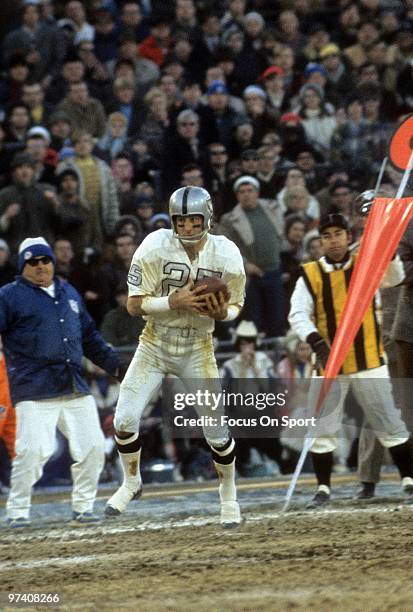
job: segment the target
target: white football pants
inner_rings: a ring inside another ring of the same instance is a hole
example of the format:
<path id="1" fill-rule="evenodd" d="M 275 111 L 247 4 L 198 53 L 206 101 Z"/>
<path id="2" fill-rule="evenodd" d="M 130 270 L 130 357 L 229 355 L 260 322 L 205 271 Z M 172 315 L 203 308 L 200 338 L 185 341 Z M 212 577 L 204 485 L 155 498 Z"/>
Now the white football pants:
<path id="1" fill-rule="evenodd" d="M 310 451 L 317 453 L 331 452 L 337 448 L 337 434 L 341 427 L 344 401 L 351 384 L 355 398 L 362 409 L 371 428 L 383 446 L 389 448 L 406 442 L 409 437 L 408 431 L 394 402 L 387 364 L 376 368 L 338 377 L 340 396 L 335 407 L 329 410 L 329 397 L 334 398 L 334 392 L 326 398 L 327 415 L 320 418 L 314 430 L 310 432 L 312 437 L 316 438 Z"/>
<path id="2" fill-rule="evenodd" d="M 142 413 L 154 394 L 159 390 L 165 375 L 169 374 L 174 375 L 181 380 L 187 393 L 196 393 L 197 389 L 212 388 L 217 392 L 222 391 L 213 348 L 212 335 L 189 328 L 170 328 L 154 324 L 147 324 L 139 339 L 139 345 L 121 385 L 114 423 L 116 430 L 120 432 L 138 433 Z M 210 415 L 217 417 L 218 425 L 203 428 L 204 435 L 208 443 L 218 447 L 226 443 L 230 435 L 226 425 L 222 426 L 220 417 L 224 412 L 221 406 Z M 204 409 L 201 414 L 207 414 Z"/>
<path id="3" fill-rule="evenodd" d="M 101 429 L 95 400 L 91 395 L 74 397 L 68 396 L 44 400 L 17 402 L 16 407 L 17 430 L 16 435 L 16 455 L 13 461 L 11 476 L 11 488 L 6 508 L 8 518 L 29 517 L 31 502 L 32 487 L 40 479 L 45 464 L 54 451 L 56 426 L 68 440 L 70 453 L 74 462 L 71 467 L 73 481 L 72 498 L 72 510 L 79 512 L 88 512 L 92 511 L 96 495 L 99 476 L 104 464 L 104 437 Z"/>

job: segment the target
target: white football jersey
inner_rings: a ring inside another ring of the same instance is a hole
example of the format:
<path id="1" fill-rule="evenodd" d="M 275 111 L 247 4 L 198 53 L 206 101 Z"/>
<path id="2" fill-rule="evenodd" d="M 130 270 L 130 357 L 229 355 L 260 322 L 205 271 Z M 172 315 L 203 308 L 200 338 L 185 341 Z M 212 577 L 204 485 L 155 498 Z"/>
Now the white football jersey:
<path id="1" fill-rule="evenodd" d="M 180 241 L 173 237 L 172 230 L 160 229 L 149 234 L 143 241 L 134 254 L 129 271 L 128 280 L 129 296 L 149 296 L 158 297 L 167 296 L 175 290 L 186 286 L 190 278 L 194 281 L 207 276 L 217 276 L 227 283 L 231 295 L 230 304 L 241 308 L 243 304 L 246 278 L 243 261 L 238 247 L 226 237 L 208 234 L 206 243 L 195 260 L 191 261 Z M 210 332 L 214 330 L 214 321 L 211 317 L 185 311 L 172 310 L 143 317 L 148 321 L 153 320 L 160 324 L 172 327 L 190 327 Z"/>

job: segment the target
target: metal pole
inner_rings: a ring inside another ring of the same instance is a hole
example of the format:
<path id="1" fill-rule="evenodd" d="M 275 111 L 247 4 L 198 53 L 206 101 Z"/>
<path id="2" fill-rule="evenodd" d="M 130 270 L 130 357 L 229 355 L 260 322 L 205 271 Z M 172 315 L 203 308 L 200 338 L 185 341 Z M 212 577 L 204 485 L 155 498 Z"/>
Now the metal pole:
<path id="1" fill-rule="evenodd" d="M 287 491 L 282 511 L 284 513 L 288 510 L 297 482 L 302 470 L 305 460 L 315 438 L 310 437 L 308 430 L 305 436 L 302 450 L 293 475 Z M 312 353 L 311 357 L 312 367 L 312 377 L 309 392 L 309 403 L 313 404 L 312 398 L 317 402 L 319 386 L 313 384 L 317 376 L 316 359 L 315 353 Z M 315 412 L 315 408 L 316 402 L 313 407 L 311 405 L 313 415 Z"/>
<path id="2" fill-rule="evenodd" d="M 408 181 L 410 177 L 411 171 L 413 167 L 413 150 L 412 150 L 409 161 L 405 170 L 403 176 L 396 194 L 396 199 L 398 199 L 402 197 L 406 186 Z"/>

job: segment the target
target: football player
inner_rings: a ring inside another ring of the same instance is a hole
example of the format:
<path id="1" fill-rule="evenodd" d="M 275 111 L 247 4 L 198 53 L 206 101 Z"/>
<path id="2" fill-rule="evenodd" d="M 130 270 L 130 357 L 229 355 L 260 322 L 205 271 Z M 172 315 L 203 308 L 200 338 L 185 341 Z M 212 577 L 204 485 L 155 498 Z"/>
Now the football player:
<path id="1" fill-rule="evenodd" d="M 209 234 L 214 213 L 209 192 L 200 187 L 188 186 L 176 190 L 170 198 L 169 207 L 172 229 L 160 229 L 148 235 L 133 256 L 128 278 L 129 295 L 127 304 L 128 312 L 133 316 L 144 315 L 146 325 L 140 337 L 139 345 L 122 383 L 114 421 L 116 433 L 115 437 L 124 474 L 123 484 L 108 501 L 105 511 L 107 517 L 117 516 L 124 511 L 130 500 L 138 498 L 141 492 L 139 425 L 141 416 L 152 395 L 159 389 L 165 375 L 172 373 L 193 389 L 194 379 L 199 379 L 199 388 L 205 387 L 207 379 L 219 379 L 218 371 L 213 350 L 212 335 L 215 320 L 230 321 L 238 316 L 244 300 L 245 276 L 243 261 L 238 247 L 226 237 Z M 221 424 L 222 407 L 214 411 L 213 416 L 217 418 L 217 426 L 202 428 L 210 448 L 220 482 L 221 522 L 224 527 L 241 523 L 239 504 L 236 500 L 235 473 L 235 444 L 226 426 Z M 231 296 L 227 302 L 223 293 L 203 295 L 204 285 L 193 288 L 195 281 L 210 276 L 216 276 L 227 284 Z"/>

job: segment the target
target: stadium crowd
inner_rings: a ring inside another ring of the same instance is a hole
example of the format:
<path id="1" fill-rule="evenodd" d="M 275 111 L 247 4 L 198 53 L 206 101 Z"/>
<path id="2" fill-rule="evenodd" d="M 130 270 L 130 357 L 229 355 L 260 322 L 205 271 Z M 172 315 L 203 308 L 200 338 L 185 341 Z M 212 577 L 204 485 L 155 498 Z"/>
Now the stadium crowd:
<path id="1" fill-rule="evenodd" d="M 340 212 L 351 225 L 354 242 L 361 236 L 364 220 L 353 204 L 357 192 L 373 188 L 395 124 L 413 111 L 413 1 L 392 0 L 139 0 L 23 0 L 5 11 L 0 84 L 0 287 L 13 280 L 17 273 L 18 245 L 29 236 L 44 236 L 54 247 L 57 274 L 76 287 L 105 339 L 116 347 L 135 345 L 144 322 L 126 313 L 127 275 L 133 254 L 145 236 L 159 228 L 169 228 L 168 201 L 172 191 L 183 185 L 203 186 L 211 193 L 215 212 L 214 232 L 232 238 L 242 252 L 248 281 L 245 306 L 239 320 L 253 321 L 258 333 L 281 338 L 288 334 L 289 302 L 303 262 L 316 260 L 322 253 L 317 228 L 321 215 Z M 110 435 L 114 402 L 110 380 L 93 368 L 89 373 Z M 295 351 L 306 349 L 289 335 L 285 344 L 288 350 L 278 373 L 306 371 Z M 382 192 L 394 196 L 401 175 L 388 164 L 382 183 Z M 219 340 L 231 339 L 227 324 L 218 324 L 216 334 Z M 169 440 L 163 443 L 165 456 L 177 460 L 177 451 Z M 191 449 L 182 449 L 187 467 Z"/>

